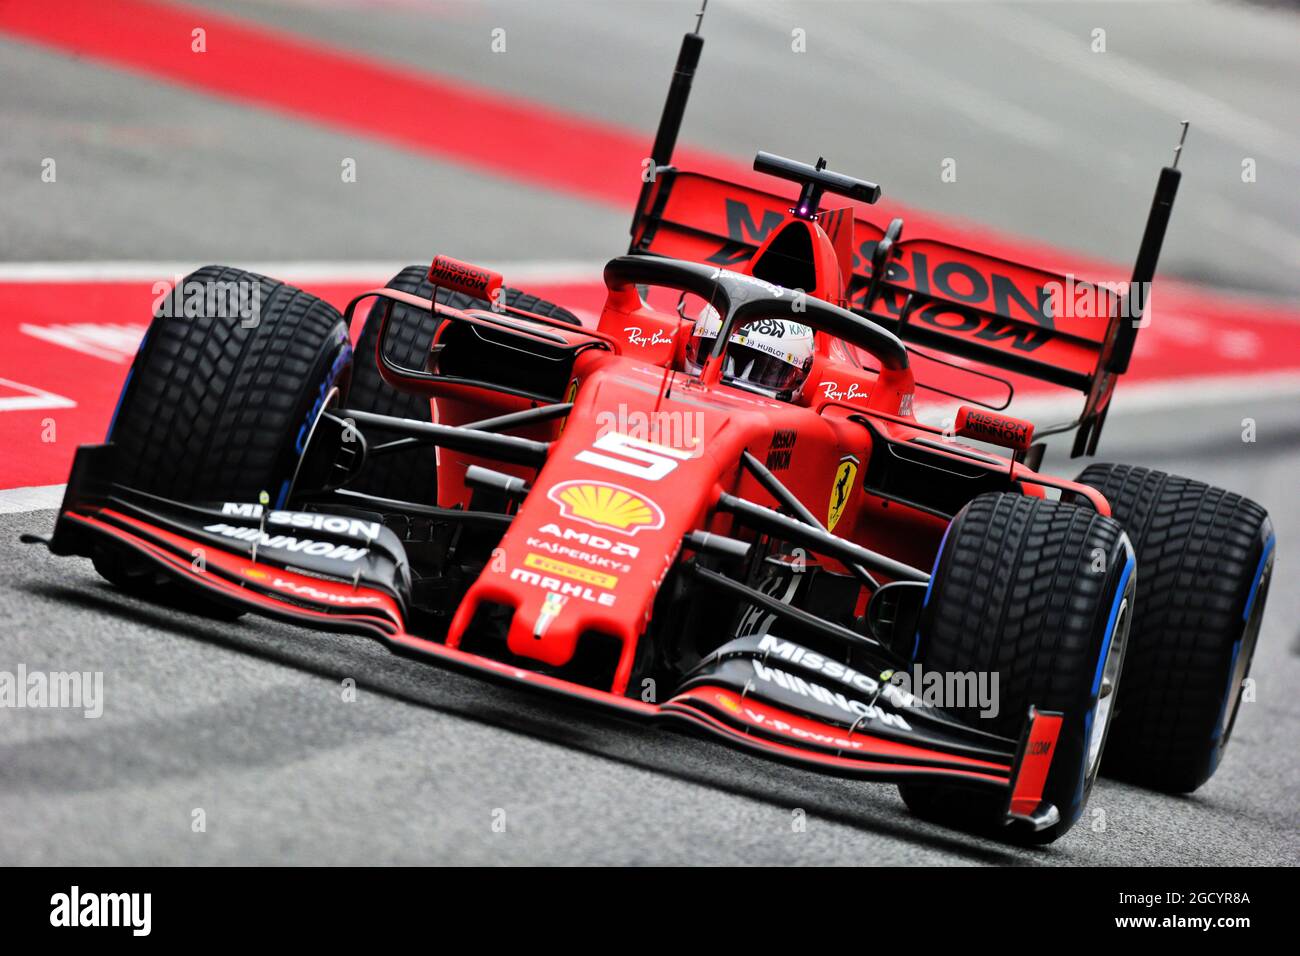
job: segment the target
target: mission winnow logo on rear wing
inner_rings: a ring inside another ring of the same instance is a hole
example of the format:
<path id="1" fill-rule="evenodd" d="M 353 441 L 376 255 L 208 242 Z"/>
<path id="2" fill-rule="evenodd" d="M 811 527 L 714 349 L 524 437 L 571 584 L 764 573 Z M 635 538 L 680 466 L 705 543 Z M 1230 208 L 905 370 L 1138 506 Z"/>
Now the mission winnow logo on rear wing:
<path id="1" fill-rule="evenodd" d="M 893 247 L 886 274 L 873 302 L 867 303 L 872 257 L 885 231 L 847 209 L 822 210 L 820 223 L 834 242 L 841 230 L 850 230 L 851 272 L 846 276 L 848 308 L 880 320 L 904 323 L 909 331 L 903 337 L 1072 388 L 1087 390 L 1111 331 L 1113 296 L 1103 289 L 1096 309 L 1083 315 L 1070 308 L 1066 290 L 1072 288 L 1069 277 L 924 237 L 899 240 Z M 641 251 L 733 268 L 742 267 L 784 220 L 789 202 L 771 194 L 698 174 L 678 171 L 666 180 L 667 195 L 655 206 L 642 239 Z"/>

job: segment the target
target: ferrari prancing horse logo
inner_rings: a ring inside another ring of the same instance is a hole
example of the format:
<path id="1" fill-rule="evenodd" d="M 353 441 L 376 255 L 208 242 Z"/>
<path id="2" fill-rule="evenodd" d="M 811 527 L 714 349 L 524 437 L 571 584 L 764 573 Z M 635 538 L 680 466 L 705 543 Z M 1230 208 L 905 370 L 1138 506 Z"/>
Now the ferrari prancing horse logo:
<path id="1" fill-rule="evenodd" d="M 840 462 L 836 472 L 830 498 L 827 525 L 828 531 L 833 531 L 841 517 L 852 494 L 858 470 L 858 460 L 852 456 L 845 456 Z"/>

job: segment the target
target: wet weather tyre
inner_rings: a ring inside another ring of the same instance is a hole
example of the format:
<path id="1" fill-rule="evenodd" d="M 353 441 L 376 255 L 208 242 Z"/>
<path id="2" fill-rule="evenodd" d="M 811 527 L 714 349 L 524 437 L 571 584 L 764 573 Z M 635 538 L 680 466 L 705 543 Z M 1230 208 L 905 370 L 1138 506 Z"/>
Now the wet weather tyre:
<path id="1" fill-rule="evenodd" d="M 997 714 L 982 718 L 979 705 L 945 708 L 982 730 L 1019 740 L 1031 705 L 1064 716 L 1042 797 L 1059 811 L 1058 822 L 1037 832 L 1021 821 L 1003 829 L 1008 794 L 924 783 L 904 783 L 899 789 L 909 809 L 925 819 L 966 829 L 986 830 L 1020 842 L 1048 843 L 1065 833 L 1080 817 L 1096 774 L 1124 658 L 1124 641 L 1134 589 L 1135 567 L 1131 547 L 1117 522 L 1078 505 L 1014 494 L 989 494 L 972 499 L 955 517 L 940 548 L 918 629 L 917 660 L 925 671 L 942 674 L 982 672 L 997 678 Z"/>
<path id="2" fill-rule="evenodd" d="M 428 422 L 432 419 L 429 398 L 396 390 L 381 379 L 377 359 L 378 333 L 385 311 L 392 311 L 387 349 L 389 357 L 406 368 L 424 368 L 439 323 L 426 312 L 386 300 L 375 300 L 357 343 L 357 359 L 347 406 L 358 410 Z M 436 450 L 430 446 L 421 446 L 384 455 L 365 467 L 348 489 L 400 500 L 424 502 L 434 499 L 436 491 Z M 562 307 L 507 286 L 504 290 L 505 305 L 579 325 L 581 320 Z M 405 268 L 390 280 L 386 287 L 430 299 L 435 290 L 426 277 L 427 267 L 415 265 Z M 487 301 L 441 288 L 437 289 L 438 302 L 459 309 L 488 307 Z M 398 439 L 400 434 L 368 427 L 365 438 L 371 446 Z"/>
<path id="3" fill-rule="evenodd" d="M 1140 467 L 1100 463 L 1087 467 L 1077 480 L 1102 492 L 1133 542 L 1142 571 L 1129 646 L 1124 689 L 1117 700 L 1115 721 L 1102 768 L 1107 774 L 1167 792 L 1191 792 L 1204 783 L 1216 770 L 1230 737 L 1256 645 L 1275 554 L 1272 524 L 1265 509 L 1251 500 L 1204 483 Z"/>
<path id="4" fill-rule="evenodd" d="M 115 481 L 129 487 L 181 501 L 255 501 L 264 490 L 275 504 L 284 504 L 306 437 L 322 405 L 335 388 L 346 389 L 353 355 L 345 323 L 334 306 L 283 282 L 234 268 L 206 266 L 190 274 L 167 299 L 161 300 L 134 361 L 110 427 L 109 440 L 116 446 Z M 150 570 L 110 552 L 96 555 L 95 566 L 112 582 L 133 590 L 158 588 L 163 581 Z"/>

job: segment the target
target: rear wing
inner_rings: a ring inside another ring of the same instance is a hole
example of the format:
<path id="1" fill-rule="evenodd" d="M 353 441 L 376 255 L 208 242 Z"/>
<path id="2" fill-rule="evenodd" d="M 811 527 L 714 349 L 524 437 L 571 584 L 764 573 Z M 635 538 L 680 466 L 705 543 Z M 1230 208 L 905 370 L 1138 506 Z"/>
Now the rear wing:
<path id="1" fill-rule="evenodd" d="M 848 308 L 889 328 L 902 338 L 941 351 L 1084 392 L 1089 392 L 1102 355 L 1121 325 L 1113 292 L 1100 289 L 1100 315 L 1075 315 L 1075 308 L 1062 308 L 1075 281 L 1069 277 L 1001 259 L 943 241 L 921 238 L 892 241 L 887 250 L 883 279 L 872 289 L 873 261 L 887 232 L 875 223 L 853 215 L 851 208 L 823 212 L 820 223 L 837 245 L 840 231 L 851 231 L 852 273 L 848 283 Z M 746 264 L 767 236 L 786 219 L 791 200 L 700 174 L 665 170 L 634 246 L 636 251 L 736 268 Z"/>
<path id="2" fill-rule="evenodd" d="M 1180 176 L 1175 167 L 1163 167 L 1132 280 L 1117 287 L 1096 284 L 932 238 L 902 239 L 900 219 L 885 229 L 845 208 L 822 211 L 819 222 L 837 248 L 847 243 L 851 251 L 846 307 L 887 327 L 902 339 L 941 352 L 1082 392 L 1086 397 L 1080 418 L 1048 432 L 1079 428 L 1073 454 L 1093 454 L 1118 375 L 1127 371 Z M 668 166 L 657 169 L 656 179 L 645 192 L 633 226 L 631 251 L 684 259 L 735 269 L 747 263 L 770 233 L 781 225 L 790 212 L 790 200 L 772 193 Z"/>
<path id="3" fill-rule="evenodd" d="M 800 216 L 817 219 L 838 250 L 848 249 L 846 307 L 885 326 L 903 339 L 941 352 L 1082 392 L 1086 397 L 1078 419 L 1039 431 L 1040 436 L 1077 428 L 1073 455 L 1093 454 L 1118 376 L 1127 370 L 1180 178 L 1176 163 L 1188 130 L 1185 122 L 1172 167 L 1163 167 L 1131 281 L 1118 287 L 1097 285 L 932 238 L 902 238 L 901 218 L 884 228 L 846 208 L 832 210 L 804 209 L 808 186 L 797 201 Z M 684 38 L 650 158 L 650 172 L 641 191 L 633 221 L 629 252 L 681 258 L 733 269 L 748 262 L 768 234 L 794 212 L 789 198 L 705 175 L 675 170 L 671 159 L 704 41 L 697 30 Z M 816 185 L 844 195 L 852 195 L 823 181 Z M 813 176 L 833 177 L 820 162 Z M 767 172 L 762 163 L 766 154 L 760 153 L 755 168 Z"/>

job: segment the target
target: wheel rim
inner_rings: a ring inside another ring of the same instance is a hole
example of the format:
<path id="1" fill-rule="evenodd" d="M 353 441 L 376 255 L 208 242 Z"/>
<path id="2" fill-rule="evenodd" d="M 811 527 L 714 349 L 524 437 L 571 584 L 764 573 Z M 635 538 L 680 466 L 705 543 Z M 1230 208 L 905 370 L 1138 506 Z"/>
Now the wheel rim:
<path id="1" fill-rule="evenodd" d="M 1091 729 L 1087 745 L 1086 772 L 1086 783 L 1090 784 L 1097 774 L 1108 727 L 1114 712 L 1114 705 L 1131 619 L 1130 608 L 1131 604 L 1129 587 L 1121 601 L 1102 672 L 1096 700 L 1090 715 L 1089 724 Z"/>
<path id="2" fill-rule="evenodd" d="M 1225 713 L 1220 723 L 1220 747 L 1226 742 L 1232 731 L 1242 697 L 1244 681 L 1251 665 L 1262 621 L 1263 609 L 1266 602 L 1272 567 L 1271 557 L 1262 567 L 1258 582 L 1252 590 L 1253 599 L 1249 616 L 1245 624 L 1232 664 L 1225 703 Z"/>

